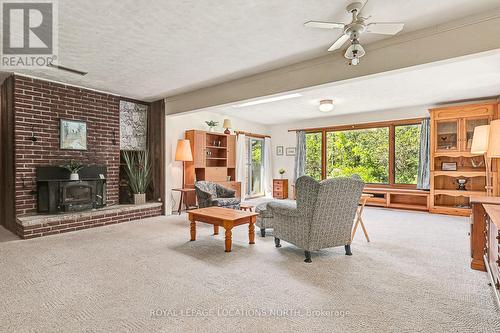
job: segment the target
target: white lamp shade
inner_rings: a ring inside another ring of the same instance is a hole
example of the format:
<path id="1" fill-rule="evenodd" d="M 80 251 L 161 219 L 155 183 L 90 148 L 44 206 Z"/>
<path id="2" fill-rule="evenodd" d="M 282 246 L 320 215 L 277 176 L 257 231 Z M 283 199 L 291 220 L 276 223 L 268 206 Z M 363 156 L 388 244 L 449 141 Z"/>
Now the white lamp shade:
<path id="1" fill-rule="evenodd" d="M 490 125 L 489 135 L 489 139 L 488 152 L 487 150 L 488 157 L 495 158 L 500 158 L 500 120 L 493 120 Z"/>
<path id="2" fill-rule="evenodd" d="M 224 119 L 223 126 L 223 128 L 230 129 L 232 128 L 232 124 L 230 119 Z"/>
<path id="3" fill-rule="evenodd" d="M 177 143 L 175 158 L 176 161 L 193 161 L 192 151 L 191 150 L 190 141 L 186 139 L 179 139 Z"/>
<path id="4" fill-rule="evenodd" d="M 482 125 L 484 126 L 479 126 L 475 127 L 473 137 L 471 149 L 471 153 L 473 154 L 482 155 L 488 151 L 489 142 L 490 134 L 490 125 Z"/>

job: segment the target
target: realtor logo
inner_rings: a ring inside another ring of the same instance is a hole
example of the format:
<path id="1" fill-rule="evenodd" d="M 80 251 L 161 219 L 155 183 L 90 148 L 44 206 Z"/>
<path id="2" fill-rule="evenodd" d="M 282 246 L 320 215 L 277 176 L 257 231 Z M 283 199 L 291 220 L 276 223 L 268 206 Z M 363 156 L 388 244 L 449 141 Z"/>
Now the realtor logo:
<path id="1" fill-rule="evenodd" d="M 57 47 L 57 4 L 56 0 L 23 1 L 7 0 L 1 1 L 2 9 L 2 54 L 1 65 L 2 69 L 46 67 L 57 59 L 56 53 Z"/>

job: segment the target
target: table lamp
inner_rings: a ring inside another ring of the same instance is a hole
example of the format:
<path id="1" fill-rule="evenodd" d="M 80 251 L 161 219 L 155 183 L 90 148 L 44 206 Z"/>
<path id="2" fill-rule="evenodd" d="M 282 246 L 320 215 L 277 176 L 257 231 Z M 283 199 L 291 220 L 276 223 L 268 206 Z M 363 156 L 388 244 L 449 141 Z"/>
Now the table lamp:
<path id="1" fill-rule="evenodd" d="M 223 129 L 224 127 L 225 129 L 224 133 L 226 134 L 230 134 L 230 130 L 232 127 L 231 120 L 229 119 L 224 119 L 223 125 Z"/>
<path id="2" fill-rule="evenodd" d="M 500 149 L 498 146 L 500 143 L 500 139 L 499 135 L 500 129 L 500 121 L 496 120 L 498 121 L 494 121 L 489 125 L 478 126 L 474 129 L 473 142 L 472 140 L 471 153 L 474 155 L 484 155 L 485 164 L 486 172 L 486 188 L 487 196 L 492 196 L 491 175 L 491 162 L 492 154 L 497 155 L 495 156 L 500 157 Z M 496 133 L 496 138 L 492 140 L 493 134 Z M 492 142 L 496 140 L 496 148 L 494 142 Z M 494 125 L 495 129 L 492 130 Z"/>
<path id="3" fill-rule="evenodd" d="M 184 163 L 188 161 L 193 161 L 192 151 L 191 150 L 190 141 L 187 139 L 180 139 L 177 143 L 175 158 L 175 161 L 181 161 L 183 162 L 182 181 L 182 186 L 185 186 Z"/>

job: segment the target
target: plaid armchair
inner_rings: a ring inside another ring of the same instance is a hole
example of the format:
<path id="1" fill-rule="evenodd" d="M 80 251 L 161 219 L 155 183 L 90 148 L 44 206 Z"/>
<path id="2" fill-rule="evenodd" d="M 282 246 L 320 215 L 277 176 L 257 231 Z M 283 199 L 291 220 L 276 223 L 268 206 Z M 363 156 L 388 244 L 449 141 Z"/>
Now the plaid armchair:
<path id="1" fill-rule="evenodd" d="M 280 240 L 284 240 L 305 250 L 305 262 L 311 262 L 311 251 L 344 245 L 345 247 L 346 255 L 352 255 L 350 245 L 351 231 L 358 205 L 364 186 L 363 180 L 351 178 L 337 178 L 324 180 L 319 182 L 308 176 L 303 176 L 296 181 L 297 201 L 296 208 L 276 202 L 268 203 L 268 209 L 272 209 L 275 240 L 276 247 L 281 247 Z"/>
<path id="2" fill-rule="evenodd" d="M 238 209 L 240 208 L 240 198 L 235 198 L 236 191 L 227 188 L 221 185 L 212 182 L 204 181 L 199 181 L 195 183 L 195 189 L 199 207 L 202 208 L 215 206 L 227 208 Z"/>

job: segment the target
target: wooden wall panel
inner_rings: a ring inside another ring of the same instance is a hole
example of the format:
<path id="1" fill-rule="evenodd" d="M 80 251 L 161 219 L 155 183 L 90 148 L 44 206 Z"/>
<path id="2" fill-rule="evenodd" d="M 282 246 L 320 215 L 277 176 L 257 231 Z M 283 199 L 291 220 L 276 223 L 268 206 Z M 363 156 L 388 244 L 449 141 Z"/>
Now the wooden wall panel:
<path id="1" fill-rule="evenodd" d="M 152 170 L 152 184 L 150 192 L 148 194 L 148 199 L 165 203 L 165 158 L 166 154 L 165 149 L 165 104 L 163 99 L 155 102 L 151 103 L 150 109 L 148 113 L 148 144 L 150 155 Z M 163 205 L 163 215 L 165 212 L 165 205 Z"/>
<path id="2" fill-rule="evenodd" d="M 15 213 L 15 184 L 14 161 L 14 105 L 13 101 L 14 83 L 14 78 L 11 76 L 5 80 L 1 87 L 1 94 L 0 98 L 1 102 L 0 113 L 0 144 L 1 148 L 0 173 L 0 223 L 12 232 L 16 232 Z"/>

